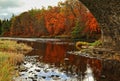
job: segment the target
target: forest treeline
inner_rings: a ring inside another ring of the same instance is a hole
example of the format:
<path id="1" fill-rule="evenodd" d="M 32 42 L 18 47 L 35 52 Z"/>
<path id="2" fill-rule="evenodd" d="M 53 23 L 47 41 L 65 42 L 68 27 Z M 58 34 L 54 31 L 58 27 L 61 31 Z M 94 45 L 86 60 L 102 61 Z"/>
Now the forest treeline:
<path id="1" fill-rule="evenodd" d="M 11 19 L 9 20 L 0 20 L 0 32 L 1 36 L 5 36 L 20 37 L 54 37 L 59 36 L 63 37 L 80 38 L 92 38 L 90 37 L 97 38 L 100 34 L 100 29 L 96 20 L 92 14 L 86 8 L 86 7 L 77 0 L 67 0 L 64 2 L 60 2 L 59 1 L 58 6 L 51 7 L 53 6 L 48 6 L 48 8 L 47 9 L 43 7 L 42 9 L 32 9 L 26 12 L 21 13 L 20 15 L 16 16 L 13 15 Z"/>

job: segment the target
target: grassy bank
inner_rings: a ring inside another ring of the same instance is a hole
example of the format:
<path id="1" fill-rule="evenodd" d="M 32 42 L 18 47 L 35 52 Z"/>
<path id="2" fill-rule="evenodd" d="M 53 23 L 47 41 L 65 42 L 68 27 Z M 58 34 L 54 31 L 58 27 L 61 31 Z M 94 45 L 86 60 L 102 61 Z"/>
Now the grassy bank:
<path id="1" fill-rule="evenodd" d="M 14 76 L 16 73 L 14 69 L 16 64 L 18 64 L 24 61 L 24 57 L 23 53 L 25 53 L 31 50 L 32 50 L 32 48 L 22 43 L 18 44 L 17 43 L 16 41 L 4 40 L 0 40 L 0 81 L 12 81 L 13 74 Z"/>
<path id="2" fill-rule="evenodd" d="M 24 52 L 29 52 L 27 51 L 32 49 L 32 48 L 28 46 L 23 43 L 18 44 L 16 41 L 6 40 L 0 40 L 0 51 L 13 52 L 19 52 L 23 51 Z"/>

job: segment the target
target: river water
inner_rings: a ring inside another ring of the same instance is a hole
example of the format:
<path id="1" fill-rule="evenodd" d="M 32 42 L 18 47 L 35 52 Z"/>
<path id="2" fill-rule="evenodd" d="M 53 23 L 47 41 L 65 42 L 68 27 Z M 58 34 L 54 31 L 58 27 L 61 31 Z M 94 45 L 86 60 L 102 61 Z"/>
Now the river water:
<path id="1" fill-rule="evenodd" d="M 104 60 L 97 58 L 85 56 L 77 55 L 71 52 L 76 51 L 78 51 L 77 50 L 75 46 L 75 43 L 69 40 L 61 39 L 63 40 L 57 39 L 26 39 L 22 38 L 24 39 L 17 39 L 18 43 L 22 42 L 32 46 L 33 50 L 27 54 L 25 54 L 25 62 L 21 64 L 28 69 L 19 72 L 21 75 L 18 77 L 16 77 L 15 81 L 120 81 L 120 62 L 115 60 Z"/>
<path id="2" fill-rule="evenodd" d="M 33 47 L 33 50 L 27 54 L 26 53 L 26 58 L 29 57 L 33 58 L 35 55 L 37 60 L 38 61 L 43 64 L 44 67 L 38 69 L 44 69 L 47 67 L 50 71 L 47 72 L 40 72 L 38 73 L 39 77 L 43 77 L 43 79 L 38 79 L 41 81 L 73 81 L 97 81 L 98 77 L 100 76 L 100 72 L 102 68 L 101 67 L 101 61 L 97 59 L 93 58 L 91 58 L 75 55 L 68 52 L 76 51 L 75 44 L 69 40 L 63 40 L 55 39 L 53 40 L 47 39 L 48 40 L 44 39 L 46 40 L 41 40 L 31 41 L 27 42 L 22 40 L 22 41 L 19 40 L 18 42 L 23 42 Z M 38 68 L 39 67 L 35 66 L 34 69 Z M 53 78 L 56 74 L 57 78 Z M 30 64 L 30 60 L 29 62 L 28 66 Z M 34 63 L 33 65 L 30 66 L 34 66 Z M 26 76 L 29 75 L 28 73 Z M 53 70 L 52 73 L 51 70 L 52 70 Z M 43 71 L 45 70 L 41 70 Z"/>

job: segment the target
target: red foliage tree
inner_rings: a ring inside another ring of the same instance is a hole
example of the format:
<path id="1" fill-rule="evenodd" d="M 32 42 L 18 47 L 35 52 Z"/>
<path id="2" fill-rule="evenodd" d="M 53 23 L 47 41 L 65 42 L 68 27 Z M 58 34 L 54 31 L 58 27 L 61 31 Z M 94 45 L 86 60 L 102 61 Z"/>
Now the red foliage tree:
<path id="1" fill-rule="evenodd" d="M 91 32 L 89 33 L 96 32 L 100 32 L 100 28 L 96 20 L 93 15 L 89 12 L 86 14 L 86 21 L 87 19 L 86 24 L 85 32 Z"/>
<path id="2" fill-rule="evenodd" d="M 20 15 L 16 17 L 15 18 L 12 22 L 11 30 L 10 31 L 12 36 L 30 37 L 35 37 L 48 36 L 64 35 L 71 36 L 71 32 L 72 32 L 76 24 L 76 21 L 82 23 L 79 27 L 83 27 L 82 33 L 80 33 L 81 36 L 83 32 L 84 33 L 87 34 L 91 34 L 95 32 L 100 32 L 100 29 L 96 20 L 92 14 L 80 3 L 76 0 L 66 0 L 66 2 L 62 3 L 61 1 L 58 6 L 54 7 L 49 6 L 48 9 L 33 9 L 27 12 L 25 12 Z"/>
<path id="3" fill-rule="evenodd" d="M 53 7 L 51 10 L 46 13 L 45 17 L 46 27 L 48 31 L 50 34 L 51 35 L 57 35 L 62 33 L 63 30 L 64 32 L 65 26 L 65 19 L 66 21 L 64 14 L 58 12 L 60 11 L 57 10 L 60 10 L 59 7 Z"/>

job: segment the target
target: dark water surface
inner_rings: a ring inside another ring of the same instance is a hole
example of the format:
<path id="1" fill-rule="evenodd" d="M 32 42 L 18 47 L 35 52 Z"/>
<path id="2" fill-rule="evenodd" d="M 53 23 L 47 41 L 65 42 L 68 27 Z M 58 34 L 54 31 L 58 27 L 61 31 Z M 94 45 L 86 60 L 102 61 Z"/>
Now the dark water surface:
<path id="1" fill-rule="evenodd" d="M 62 72 L 60 73 L 64 73 L 64 77 L 61 77 L 64 79 L 58 80 L 54 80 L 55 81 L 120 81 L 120 62 L 116 61 L 106 60 L 101 60 L 96 58 L 80 56 L 80 55 L 71 54 L 67 54 L 69 53 L 67 52 L 76 51 L 76 49 L 74 44 L 75 43 L 68 40 L 44 40 L 30 41 L 28 42 L 24 41 L 20 41 L 20 40 L 17 42 L 23 42 L 33 47 L 33 50 L 27 54 L 25 55 L 28 56 L 39 56 L 35 59 L 39 60 L 39 62 L 44 63 L 45 66 L 46 64 L 50 66 L 52 65 L 53 66 L 57 69 L 57 68 Z M 46 79 L 45 80 L 46 81 L 54 81 L 50 79 L 48 79 L 50 80 Z M 43 80 L 39 80 L 42 81 L 44 81 Z"/>

